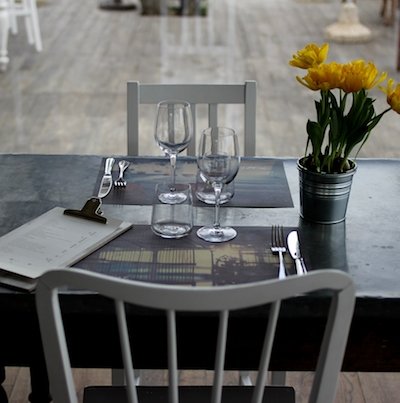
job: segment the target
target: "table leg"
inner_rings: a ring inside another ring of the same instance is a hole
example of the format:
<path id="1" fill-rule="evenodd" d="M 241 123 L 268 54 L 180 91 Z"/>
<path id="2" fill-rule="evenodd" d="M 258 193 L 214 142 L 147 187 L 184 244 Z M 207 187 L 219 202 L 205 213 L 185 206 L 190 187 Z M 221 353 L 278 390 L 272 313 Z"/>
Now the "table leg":
<path id="1" fill-rule="evenodd" d="M 0 403 L 6 403 L 8 402 L 8 398 L 4 389 L 2 385 L 5 380 L 5 367 L 0 365 Z"/>
<path id="2" fill-rule="evenodd" d="M 49 384 L 48 380 L 47 371 L 44 361 L 42 362 L 38 362 L 30 366 L 31 386 L 31 393 L 28 399 L 31 403 L 47 403 L 52 401 L 49 391 Z"/>
<path id="3" fill-rule="evenodd" d="M 5 70 L 9 61 L 8 54 L 8 44 L 9 22 L 9 18 L 8 5 L 7 0 L 0 0 L 0 70 Z"/>

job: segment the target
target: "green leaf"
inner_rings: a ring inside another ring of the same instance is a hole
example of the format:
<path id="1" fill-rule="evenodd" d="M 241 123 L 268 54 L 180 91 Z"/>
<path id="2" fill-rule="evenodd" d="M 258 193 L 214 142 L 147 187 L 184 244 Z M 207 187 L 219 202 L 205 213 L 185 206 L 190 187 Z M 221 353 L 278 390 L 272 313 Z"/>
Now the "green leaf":
<path id="1" fill-rule="evenodd" d="M 312 149 L 310 156 L 312 160 L 312 164 L 318 172 L 322 170 L 329 172 L 340 169 L 345 169 L 348 165 L 348 159 L 350 154 L 357 145 L 359 145 L 358 153 L 369 137 L 372 130 L 376 127 L 383 115 L 391 109 L 390 107 L 379 115 L 376 115 L 374 105 L 375 99 L 369 97 L 366 90 L 361 90 L 355 93 L 346 93 L 339 89 L 337 98 L 333 91 L 320 91 L 321 97 L 319 101 L 315 101 L 315 105 L 317 117 L 317 121 L 307 121 L 307 128 L 308 135 L 306 153 L 310 144 Z M 347 104 L 351 98 L 351 105 Z"/>

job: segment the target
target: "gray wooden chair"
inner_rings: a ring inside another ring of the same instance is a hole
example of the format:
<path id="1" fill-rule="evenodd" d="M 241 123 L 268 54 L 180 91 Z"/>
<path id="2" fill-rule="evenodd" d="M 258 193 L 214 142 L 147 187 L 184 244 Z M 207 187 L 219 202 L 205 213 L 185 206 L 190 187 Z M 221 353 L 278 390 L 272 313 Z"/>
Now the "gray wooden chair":
<path id="1" fill-rule="evenodd" d="M 196 106 L 203 104 L 208 105 L 208 126 L 218 126 L 218 113 L 219 105 L 226 104 L 243 104 L 244 110 L 244 155 L 249 156 L 255 156 L 256 118 L 256 81 L 245 81 L 244 84 L 142 84 L 136 81 L 130 81 L 127 85 L 127 123 L 128 143 L 127 147 L 128 155 L 139 156 L 139 126 L 140 104 L 157 104 L 163 100 L 170 99 L 183 100 L 190 103 L 193 115 L 194 129 L 194 133 L 196 136 Z M 196 151 L 195 135 L 187 150 L 188 155 L 195 155 Z M 200 130 L 207 128 L 201 127 Z"/>
<path id="2" fill-rule="evenodd" d="M 130 80 L 127 84 L 127 154 L 131 156 L 139 156 L 140 142 L 140 105 L 155 105 L 164 100 L 168 99 L 183 100 L 190 103 L 193 117 L 194 131 L 193 138 L 187 149 L 187 155 L 196 155 L 196 134 L 207 127 L 196 127 L 198 106 L 207 105 L 208 127 L 217 126 L 220 121 L 219 117 L 221 105 L 243 105 L 243 114 L 244 120 L 243 124 L 244 134 L 242 154 L 246 156 L 255 156 L 256 138 L 256 109 L 257 87 L 255 81 L 246 81 L 242 84 L 145 84 Z M 115 384 L 122 383 L 121 375 L 118 370 L 113 369 L 113 377 Z M 241 373 L 240 382 L 249 383 L 249 378 L 245 373 Z M 138 381 L 140 377 L 139 369 L 136 373 Z M 279 377 L 277 382 L 282 382 L 283 377 Z"/>
<path id="3" fill-rule="evenodd" d="M 313 403 L 333 403 L 355 302 L 355 293 L 352 279 L 345 273 L 334 270 L 315 271 L 304 276 L 291 276 L 281 280 L 270 280 L 245 284 L 214 287 L 194 287 L 163 285 L 127 280 L 76 269 L 66 269 L 47 272 L 39 279 L 36 291 L 36 303 L 49 377 L 51 393 L 56 403 L 78 403 L 72 374 L 59 300 L 57 293 L 59 288 L 66 286 L 76 289 L 91 290 L 114 300 L 127 386 L 92 386 L 85 389 L 84 402 L 164 402 L 175 403 L 179 401 L 188 403 L 205 402 L 253 403 L 268 402 L 295 402 L 294 388 L 284 386 L 264 386 L 266 378 L 281 301 L 306 293 L 323 290 L 332 298 L 309 401 Z M 268 319 L 256 382 L 255 386 L 223 386 L 224 361 L 230 311 L 270 304 Z M 212 386 L 178 386 L 177 353 L 180 346 L 177 342 L 176 312 L 218 312 L 219 323 L 215 351 L 214 381 Z M 167 335 L 169 385 L 164 387 L 158 386 L 136 386 L 134 376 L 134 362 L 132 363 L 131 344 L 135 339 L 134 322 L 131 327 L 133 335 L 129 334 L 126 319 L 125 308 L 128 303 L 151 309 L 164 310 L 167 323 Z"/>

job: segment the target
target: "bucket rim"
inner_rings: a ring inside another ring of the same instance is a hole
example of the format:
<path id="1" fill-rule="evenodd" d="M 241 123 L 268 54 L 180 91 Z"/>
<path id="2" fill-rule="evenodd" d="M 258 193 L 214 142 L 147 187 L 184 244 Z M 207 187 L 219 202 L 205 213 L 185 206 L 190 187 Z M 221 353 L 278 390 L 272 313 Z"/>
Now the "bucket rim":
<path id="1" fill-rule="evenodd" d="M 320 177 L 322 176 L 328 178 L 334 178 L 339 176 L 343 178 L 349 176 L 353 176 L 355 173 L 357 169 L 357 164 L 354 159 L 349 159 L 349 161 L 353 166 L 353 167 L 345 172 L 330 173 L 322 172 L 315 172 L 310 170 L 302 164 L 302 161 L 307 157 L 302 157 L 297 160 L 297 167 L 299 171 L 307 173 L 309 175 Z"/>

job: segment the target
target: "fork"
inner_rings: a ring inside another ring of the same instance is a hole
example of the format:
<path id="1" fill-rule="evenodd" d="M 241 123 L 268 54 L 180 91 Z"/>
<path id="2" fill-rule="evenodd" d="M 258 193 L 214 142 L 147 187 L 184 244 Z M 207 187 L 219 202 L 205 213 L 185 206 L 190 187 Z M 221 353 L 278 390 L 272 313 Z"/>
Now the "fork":
<path id="1" fill-rule="evenodd" d="M 275 254 L 279 254 L 279 263 L 280 261 L 279 270 L 279 279 L 282 279 L 286 277 L 286 272 L 284 262 L 284 258 L 283 256 L 286 251 L 285 242 L 284 244 L 283 227 L 281 226 L 272 226 L 271 241 L 271 251 Z"/>
<path id="2" fill-rule="evenodd" d="M 125 160 L 121 160 L 118 164 L 119 168 L 119 176 L 114 182 L 114 186 L 119 188 L 126 187 L 127 183 L 123 176 L 125 171 L 128 167 L 130 163 L 129 162 Z"/>

